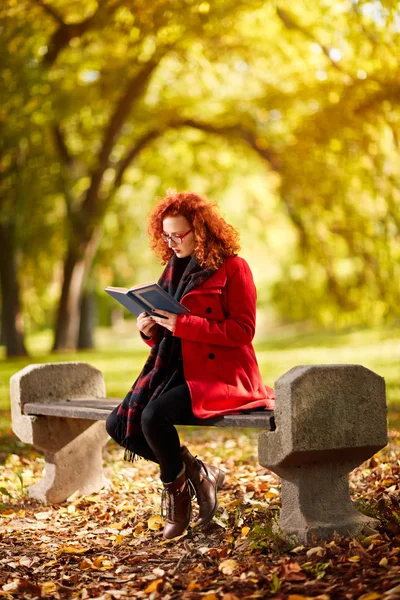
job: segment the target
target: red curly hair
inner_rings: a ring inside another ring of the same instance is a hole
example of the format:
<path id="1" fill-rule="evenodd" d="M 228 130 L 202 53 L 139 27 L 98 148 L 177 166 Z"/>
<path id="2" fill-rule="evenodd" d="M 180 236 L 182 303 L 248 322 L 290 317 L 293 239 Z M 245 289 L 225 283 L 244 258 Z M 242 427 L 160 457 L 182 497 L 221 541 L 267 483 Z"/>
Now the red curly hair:
<path id="1" fill-rule="evenodd" d="M 239 234 L 237 230 L 226 222 L 219 212 L 218 205 L 193 192 L 178 192 L 174 190 L 167 190 L 166 196 L 158 199 L 157 204 L 150 213 L 148 231 L 150 239 L 150 246 L 161 259 L 163 265 L 169 260 L 173 253 L 172 249 L 162 240 L 161 235 L 163 231 L 163 221 L 166 217 L 182 215 L 186 218 L 194 229 L 195 241 L 195 254 L 201 266 L 206 267 L 219 268 L 226 257 L 237 255 L 240 249 Z"/>

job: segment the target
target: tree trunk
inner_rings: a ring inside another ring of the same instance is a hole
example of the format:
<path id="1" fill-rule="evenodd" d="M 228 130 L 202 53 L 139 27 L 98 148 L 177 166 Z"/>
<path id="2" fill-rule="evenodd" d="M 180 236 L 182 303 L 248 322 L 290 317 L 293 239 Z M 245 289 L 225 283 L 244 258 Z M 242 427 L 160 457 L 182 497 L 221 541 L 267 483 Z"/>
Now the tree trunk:
<path id="1" fill-rule="evenodd" d="M 89 349 L 94 348 L 94 330 L 96 323 L 96 301 L 94 291 L 85 291 L 82 297 L 80 315 L 80 323 L 78 341 L 78 349 Z"/>
<path id="2" fill-rule="evenodd" d="M 53 350 L 75 350 L 77 345 L 80 321 L 80 306 L 81 296 L 84 280 L 85 265 L 83 258 L 79 259 L 74 252 L 69 249 L 64 265 L 64 273 L 61 296 L 58 309 L 55 331 L 55 337 Z"/>
<path id="3" fill-rule="evenodd" d="M 81 314 L 81 304 L 82 296 L 88 273 L 98 246 L 101 234 L 101 229 L 99 226 L 93 233 L 88 241 L 79 241 L 75 238 L 70 242 L 64 265 L 64 275 L 55 328 L 55 335 L 53 351 L 66 350 L 76 350 L 78 345 Z M 79 249 L 78 253 L 76 250 L 77 246 Z"/>
<path id="4" fill-rule="evenodd" d="M 26 356 L 27 353 L 24 342 L 23 319 L 21 308 L 20 291 L 17 275 L 17 264 L 13 242 L 14 232 L 14 225 L 8 223 L 0 224 L 0 282 L 2 301 L 1 323 L 3 340 L 6 347 L 6 357 L 19 356 Z"/>

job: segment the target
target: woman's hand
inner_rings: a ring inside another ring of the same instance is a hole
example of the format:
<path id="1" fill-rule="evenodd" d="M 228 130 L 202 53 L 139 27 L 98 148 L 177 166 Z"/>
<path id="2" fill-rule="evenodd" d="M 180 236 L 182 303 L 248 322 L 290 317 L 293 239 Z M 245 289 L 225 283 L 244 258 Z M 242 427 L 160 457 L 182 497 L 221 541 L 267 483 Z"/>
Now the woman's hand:
<path id="1" fill-rule="evenodd" d="M 151 337 L 154 328 L 156 324 L 153 317 L 149 316 L 146 312 L 142 312 L 137 318 L 136 324 L 138 329 L 147 337 Z"/>
<path id="2" fill-rule="evenodd" d="M 159 310 L 157 308 L 156 312 L 162 315 L 166 315 L 164 316 L 168 318 L 164 318 L 153 316 L 152 317 L 153 321 L 158 324 L 173 332 L 174 330 L 177 319 L 177 315 L 173 313 L 167 312 L 169 311 Z"/>

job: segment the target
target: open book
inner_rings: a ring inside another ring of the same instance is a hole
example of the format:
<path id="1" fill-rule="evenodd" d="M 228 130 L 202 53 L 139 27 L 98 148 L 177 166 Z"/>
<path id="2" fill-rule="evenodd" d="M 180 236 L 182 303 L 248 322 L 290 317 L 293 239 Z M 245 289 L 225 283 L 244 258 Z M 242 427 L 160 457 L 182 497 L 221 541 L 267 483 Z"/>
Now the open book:
<path id="1" fill-rule="evenodd" d="M 109 286 L 104 290 L 136 316 L 143 312 L 147 312 L 148 314 L 164 318 L 162 314 L 157 314 L 153 309 L 164 310 L 176 314 L 181 314 L 191 312 L 181 304 L 155 282 L 140 284 L 129 288 L 115 287 Z"/>

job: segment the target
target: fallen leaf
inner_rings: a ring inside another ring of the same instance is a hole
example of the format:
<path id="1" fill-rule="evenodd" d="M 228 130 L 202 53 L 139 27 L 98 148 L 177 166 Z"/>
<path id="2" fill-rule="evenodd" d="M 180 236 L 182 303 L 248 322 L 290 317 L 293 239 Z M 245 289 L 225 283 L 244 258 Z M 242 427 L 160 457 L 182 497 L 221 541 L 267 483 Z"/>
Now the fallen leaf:
<path id="1" fill-rule="evenodd" d="M 379 565 L 379 566 L 383 567 L 387 567 L 388 565 L 388 559 L 385 557 L 384 557 L 380 560 Z"/>
<path id="2" fill-rule="evenodd" d="M 162 578 L 154 580 L 150 583 L 144 591 L 147 593 L 157 592 L 161 591 L 163 586 L 164 580 Z"/>
<path id="3" fill-rule="evenodd" d="M 305 549 L 305 546 L 303 545 L 299 545 L 301 546 L 297 546 L 289 552 L 297 554 L 301 552 Z"/>
<path id="4" fill-rule="evenodd" d="M 23 595 L 28 594 L 34 596 L 41 596 L 41 588 L 40 586 L 29 581 L 29 580 L 24 579 L 20 581 L 19 581 L 17 589 L 18 593 L 25 594 Z"/>
<path id="5" fill-rule="evenodd" d="M 382 597 L 381 594 L 380 594 L 376 592 L 371 592 L 364 594 L 357 599 L 360 600 L 377 600 L 381 598 Z"/>
<path id="6" fill-rule="evenodd" d="M 231 575 L 239 566 L 238 562 L 234 559 L 228 559 L 219 564 L 219 569 L 223 574 L 227 575 Z"/>
<path id="7" fill-rule="evenodd" d="M 42 593 L 43 595 L 47 595 L 52 594 L 57 591 L 57 584 L 51 581 L 47 581 L 49 582 L 44 582 L 41 586 Z"/>
<path id="8" fill-rule="evenodd" d="M 147 524 L 148 529 L 153 530 L 151 531 L 156 531 L 163 527 L 165 523 L 161 516 L 159 515 L 154 515 L 148 519 Z"/>
<path id="9" fill-rule="evenodd" d="M 38 520 L 46 520 L 50 518 L 51 518 L 52 514 L 51 512 L 38 512 L 33 516 Z"/>
<path id="10" fill-rule="evenodd" d="M 187 591 L 201 590 L 202 588 L 202 587 L 199 583 L 195 582 L 190 582 L 187 587 Z"/>
<path id="11" fill-rule="evenodd" d="M 325 552 L 324 548 L 320 546 L 316 546 L 309 549 L 306 553 L 307 557 L 310 557 L 314 555 L 315 554 L 320 557 L 324 556 Z"/>
<path id="12" fill-rule="evenodd" d="M 145 526 L 143 522 L 139 522 L 136 526 L 134 530 L 134 536 L 141 536 L 145 530 Z"/>
<path id="13" fill-rule="evenodd" d="M 124 537 L 123 535 L 119 535 L 115 538 L 114 543 L 114 545 L 118 545 L 122 543 L 124 541 Z"/>
<path id="14" fill-rule="evenodd" d="M 11 582 L 2 586 L 2 590 L 5 592 L 16 592 L 18 589 L 20 581 L 18 580 Z"/>
<path id="15" fill-rule="evenodd" d="M 246 526 L 244 527 L 242 527 L 241 531 L 241 535 L 242 537 L 246 537 L 250 530 L 250 527 Z"/>
<path id="16" fill-rule="evenodd" d="M 302 567 L 295 561 L 291 561 L 283 565 L 283 569 L 284 573 L 283 574 L 284 578 L 288 581 L 301 581 L 306 579 L 306 574 L 302 571 Z"/>
<path id="17" fill-rule="evenodd" d="M 69 546 L 61 546 L 57 552 L 57 556 L 59 556 L 62 554 L 82 554 L 87 552 L 91 549 L 87 547 Z"/>
<path id="18" fill-rule="evenodd" d="M 113 568 L 113 564 L 107 557 L 103 556 L 98 556 L 93 560 L 93 564 L 97 569 L 102 570 L 107 570 Z"/>
<path id="19" fill-rule="evenodd" d="M 88 559 L 84 559 L 80 562 L 79 567 L 79 569 L 82 570 L 87 570 L 92 568 L 93 567 L 93 563 L 89 560 Z"/>
<path id="20" fill-rule="evenodd" d="M 117 523 L 112 523 L 108 525 L 108 527 L 113 529 L 120 530 L 124 528 L 125 524 L 122 522 L 115 522 Z"/>

